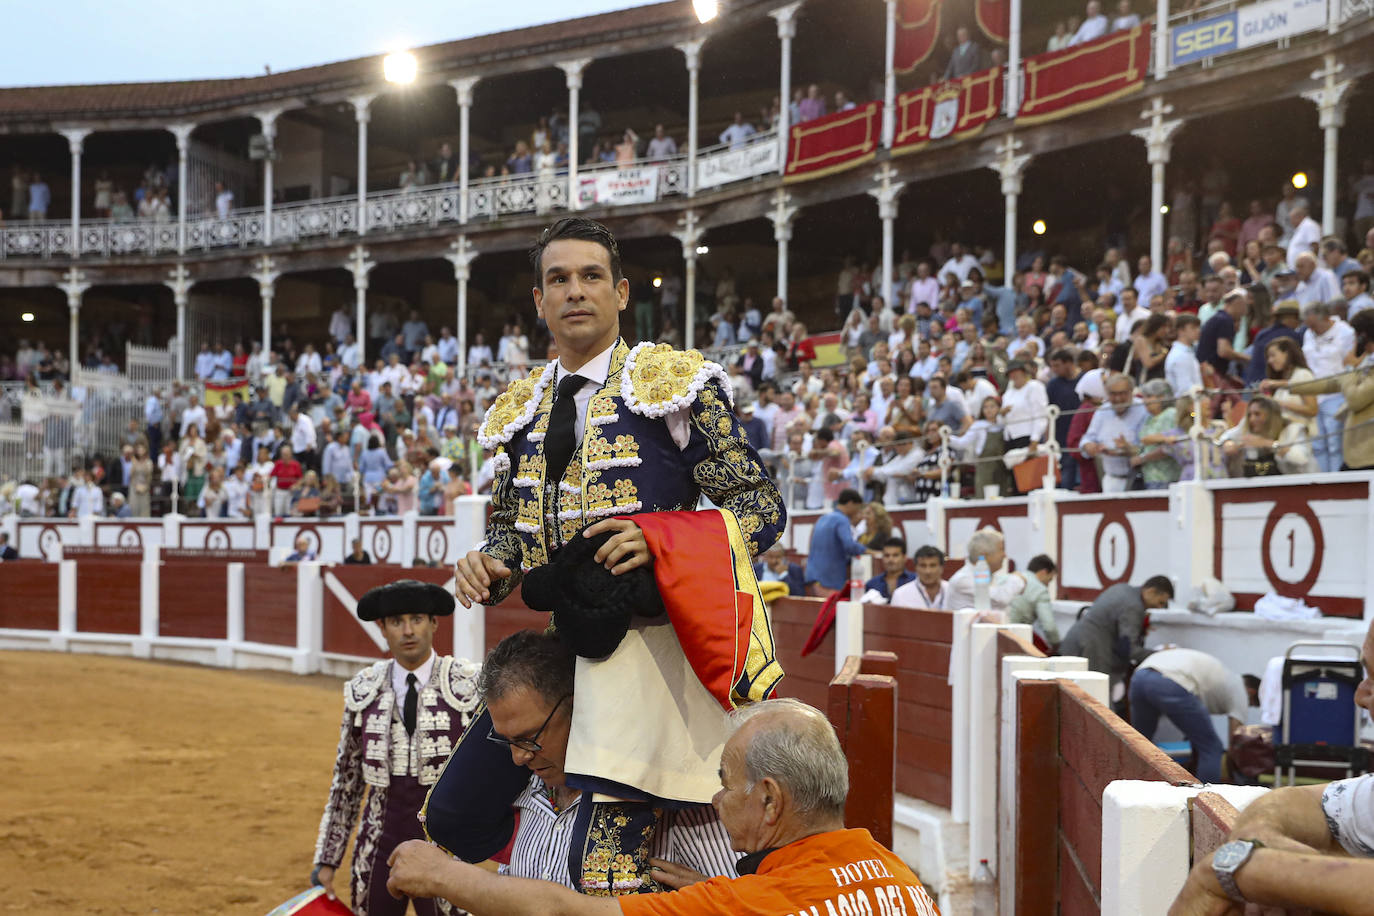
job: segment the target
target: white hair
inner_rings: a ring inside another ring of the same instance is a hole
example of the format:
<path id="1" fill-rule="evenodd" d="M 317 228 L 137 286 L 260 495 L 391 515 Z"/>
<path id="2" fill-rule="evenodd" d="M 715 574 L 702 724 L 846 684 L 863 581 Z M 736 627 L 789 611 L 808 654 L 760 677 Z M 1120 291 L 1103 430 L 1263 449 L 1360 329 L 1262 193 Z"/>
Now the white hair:
<path id="1" fill-rule="evenodd" d="M 730 718 L 732 733 L 756 718 L 758 723 L 743 754 L 747 792 L 765 778 L 772 778 L 788 792 L 799 813 L 809 820 L 843 815 L 849 784 L 847 760 L 829 721 L 819 710 L 793 698 L 775 698 L 741 707 L 733 711 Z"/>
<path id="2" fill-rule="evenodd" d="M 995 529 L 988 527 L 976 531 L 970 538 L 967 544 L 966 553 L 968 557 L 975 558 L 981 556 L 985 557 L 995 551 L 1003 548 L 1004 542 L 1003 535 Z"/>

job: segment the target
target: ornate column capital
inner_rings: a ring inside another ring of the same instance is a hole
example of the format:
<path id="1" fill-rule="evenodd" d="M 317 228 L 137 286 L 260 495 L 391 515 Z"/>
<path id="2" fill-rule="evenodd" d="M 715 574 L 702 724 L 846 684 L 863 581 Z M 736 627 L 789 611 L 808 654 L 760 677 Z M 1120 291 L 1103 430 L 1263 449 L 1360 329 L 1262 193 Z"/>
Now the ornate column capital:
<path id="1" fill-rule="evenodd" d="M 566 78 L 566 85 L 569 90 L 580 90 L 582 86 L 582 78 L 585 68 L 592 62 L 592 58 L 580 58 L 557 63 L 557 66 L 565 72 Z"/>
<path id="2" fill-rule="evenodd" d="M 802 4 L 800 0 L 769 12 L 770 16 L 776 20 L 777 26 L 777 35 L 780 40 L 789 40 L 795 37 L 796 27 L 795 17 Z"/>
<path id="3" fill-rule="evenodd" d="M 368 289 L 368 274 L 377 264 L 369 259 L 369 253 L 363 245 L 355 245 L 344 268 L 353 273 L 355 290 L 364 290 Z"/>
<path id="4" fill-rule="evenodd" d="M 185 154 L 188 148 L 191 135 L 197 125 L 193 123 L 181 123 L 177 124 L 168 125 L 166 129 L 173 134 L 179 154 Z"/>
<path id="5" fill-rule="evenodd" d="M 363 93 L 353 96 L 348 99 L 349 104 L 353 106 L 355 110 L 355 118 L 358 123 L 367 123 L 370 119 L 370 106 L 380 93 L 374 92 L 370 93 Z"/>
<path id="6" fill-rule="evenodd" d="M 473 95 L 475 87 L 481 80 L 481 76 L 468 76 L 447 81 L 456 93 L 459 107 L 470 107 L 473 103 Z"/>
<path id="7" fill-rule="evenodd" d="M 705 38 L 697 38 L 675 45 L 675 47 L 684 54 L 686 66 L 689 72 L 700 70 L 700 56 L 702 48 L 705 42 Z"/>

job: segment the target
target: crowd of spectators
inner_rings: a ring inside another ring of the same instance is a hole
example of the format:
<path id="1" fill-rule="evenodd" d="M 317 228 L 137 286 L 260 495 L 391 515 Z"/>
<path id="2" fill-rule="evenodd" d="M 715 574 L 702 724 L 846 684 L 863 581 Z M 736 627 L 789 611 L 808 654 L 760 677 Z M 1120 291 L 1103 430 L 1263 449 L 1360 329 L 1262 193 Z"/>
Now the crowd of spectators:
<path id="1" fill-rule="evenodd" d="M 1258 229 L 1259 261 L 1215 251 L 1196 268 L 1186 257 L 1172 259 L 1161 272 L 1143 255 L 1132 265 L 1119 249 L 1108 249 L 1090 272 L 1035 251 L 1026 255 L 1008 283 L 994 283 L 1004 272 L 989 251 L 977 256 L 960 243 L 937 244 L 920 260 L 904 253 L 893 278 L 894 304 L 883 302 L 881 274 L 848 258 L 836 285 L 844 363 L 816 370 L 814 341 L 780 298 L 764 313 L 736 295 L 728 276 L 718 286 L 711 338 L 718 346 L 740 341 L 728 368 L 739 417 L 795 508 L 823 509 L 849 488 L 875 508 L 920 504 L 934 494 L 977 496 L 1014 493 L 1040 483 L 1051 453 L 1058 454 L 1058 486 L 1087 493 L 1166 487 L 1177 480 L 1304 473 L 1374 467 L 1374 301 L 1370 297 L 1374 230 L 1356 260 L 1340 240 L 1304 231 L 1310 217 L 1302 206 L 1290 209 L 1290 240 L 1272 220 Z"/>

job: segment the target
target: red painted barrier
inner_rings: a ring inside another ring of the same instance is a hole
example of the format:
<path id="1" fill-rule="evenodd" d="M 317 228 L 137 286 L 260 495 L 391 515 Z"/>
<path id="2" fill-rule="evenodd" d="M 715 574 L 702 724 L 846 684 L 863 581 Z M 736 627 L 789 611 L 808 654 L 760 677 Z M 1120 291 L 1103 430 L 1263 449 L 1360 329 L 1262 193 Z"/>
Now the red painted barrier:
<path id="1" fill-rule="evenodd" d="M 850 656 L 828 687 L 828 717 L 835 728 L 849 765 L 850 787 L 845 810 L 845 825 L 852 828 L 866 828 L 884 846 L 891 847 L 893 835 L 893 806 L 895 790 L 895 745 L 897 702 L 897 657 L 892 652 L 865 653 L 862 659 Z"/>
<path id="2" fill-rule="evenodd" d="M 292 567 L 245 566 L 244 628 L 246 641 L 293 647 L 297 644 L 296 622 L 297 604 L 297 569 Z"/>
<path id="3" fill-rule="evenodd" d="M 952 694 L 948 679 L 954 617 L 948 612 L 866 605 L 864 646 L 868 650 L 896 653 L 898 670 L 897 789 L 903 793 L 946 807 L 951 805 L 951 716 Z"/>
<path id="4" fill-rule="evenodd" d="M 833 634 L 815 652 L 803 659 L 800 654 L 823 602 L 819 598 L 783 597 L 774 601 L 770 608 L 776 656 L 785 674 L 776 695 L 793 697 L 821 709 L 826 708 L 830 681 L 835 674 Z"/>
<path id="5" fill-rule="evenodd" d="M 335 565 L 323 569 L 322 649 L 326 652 L 375 658 L 387 656 L 369 636 L 365 628 L 376 625 L 358 621 L 355 613 L 356 601 L 371 589 L 401 579 L 412 579 L 444 586 L 453 578 L 452 570 L 420 567 L 408 568 L 392 565 Z M 434 650 L 441 655 L 452 654 L 454 621 L 466 611 L 459 605 L 453 618 L 441 619 L 436 630 Z M 336 590 L 336 586 L 352 599 L 353 608 L 346 606 Z"/>
<path id="6" fill-rule="evenodd" d="M 59 628 L 59 565 L 40 561 L 13 561 L 0 564 L 0 594 L 4 594 L 4 600 L 0 602 L 0 628 L 10 628 L 55 631 Z"/>
<path id="7" fill-rule="evenodd" d="M 224 562 L 171 561 L 162 563 L 159 572 L 159 635 L 169 637 L 187 637 L 211 639 L 227 639 L 228 564 Z"/>
<path id="8" fill-rule="evenodd" d="M 136 634 L 140 633 L 141 563 L 136 559 L 81 559 L 76 564 L 76 589 L 77 631 L 85 633 Z"/>

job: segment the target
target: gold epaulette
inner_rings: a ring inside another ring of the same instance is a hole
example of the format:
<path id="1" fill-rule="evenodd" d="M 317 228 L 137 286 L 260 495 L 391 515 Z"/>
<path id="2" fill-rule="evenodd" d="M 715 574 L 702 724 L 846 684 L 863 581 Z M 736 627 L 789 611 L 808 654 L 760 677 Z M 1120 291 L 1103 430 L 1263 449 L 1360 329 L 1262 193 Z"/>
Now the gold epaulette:
<path id="1" fill-rule="evenodd" d="M 697 350 L 677 351 L 666 343 L 656 344 L 646 342 L 636 345 L 628 354 L 622 375 L 621 395 L 630 410 L 642 416 L 660 417 L 692 405 L 704 385 L 713 377 L 718 379 L 724 387 L 727 399 L 732 396 L 728 378 L 721 366 L 708 360 Z"/>
<path id="2" fill-rule="evenodd" d="M 541 366 L 532 370 L 529 377 L 512 381 L 487 412 L 478 433 L 478 441 L 484 448 L 493 449 L 509 441 L 514 434 L 528 424 L 533 418 L 539 402 L 548 383 L 548 375 Z"/>

